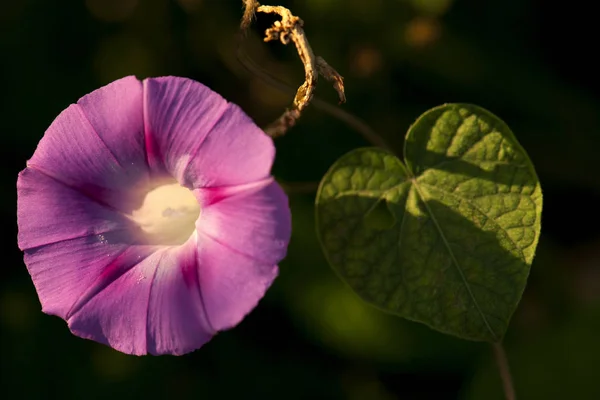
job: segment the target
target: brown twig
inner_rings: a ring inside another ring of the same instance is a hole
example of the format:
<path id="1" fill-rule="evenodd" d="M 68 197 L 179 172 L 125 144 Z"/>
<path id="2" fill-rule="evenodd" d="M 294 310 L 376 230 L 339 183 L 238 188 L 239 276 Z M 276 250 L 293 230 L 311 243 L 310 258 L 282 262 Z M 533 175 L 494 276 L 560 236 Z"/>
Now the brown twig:
<path id="1" fill-rule="evenodd" d="M 344 103 L 346 100 L 344 89 L 343 78 L 338 72 L 329 65 L 327 63 L 322 57 L 318 56 L 316 58 L 316 64 L 319 74 L 329 81 L 333 83 L 334 88 L 338 94 L 340 100 L 340 104 Z"/>
<path id="2" fill-rule="evenodd" d="M 373 130 L 369 125 L 359 118 L 339 107 L 315 97 L 310 104 L 318 109 L 331 115 L 343 122 L 362 135 L 364 139 L 374 145 L 392 152 L 393 150 L 378 133 Z M 237 57 L 242 66 L 252 74 L 271 86 L 284 92 L 293 93 L 294 89 L 292 87 L 276 78 L 263 68 L 254 62 L 248 54 L 243 49 L 242 42 L 240 42 L 237 51 Z"/>
<path id="3" fill-rule="evenodd" d="M 273 137 L 281 136 L 294 126 L 303 111 L 309 104 L 314 96 L 319 73 L 333 83 L 341 102 L 345 102 L 345 96 L 342 76 L 330 66 L 320 57 L 316 57 L 303 31 L 303 21 L 298 17 L 293 15 L 289 9 L 279 6 L 263 6 L 254 0 L 244 0 L 245 11 L 241 24 L 243 31 L 250 25 L 255 12 L 259 12 L 276 14 L 281 17 L 281 21 L 275 21 L 272 27 L 266 30 L 264 42 L 277 40 L 286 45 L 293 41 L 305 70 L 305 82 L 298 88 L 291 108 L 287 109 L 278 119 L 265 129 L 266 133 Z"/>
<path id="4" fill-rule="evenodd" d="M 242 18 L 241 25 L 242 32 L 244 32 L 249 28 L 252 23 L 254 16 L 259 5 L 258 1 L 254 0 L 243 0 L 244 4 L 244 13 Z"/>

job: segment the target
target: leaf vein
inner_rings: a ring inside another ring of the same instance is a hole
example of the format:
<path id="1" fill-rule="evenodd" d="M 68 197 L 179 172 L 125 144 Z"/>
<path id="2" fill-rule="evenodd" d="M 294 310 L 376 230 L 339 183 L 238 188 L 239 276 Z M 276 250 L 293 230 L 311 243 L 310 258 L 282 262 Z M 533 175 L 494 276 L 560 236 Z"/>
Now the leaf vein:
<path id="1" fill-rule="evenodd" d="M 417 183 L 415 179 L 414 186 L 424 204 L 444 243 L 450 255 L 453 262 L 456 267 L 469 295 L 472 300 L 486 327 L 489 331 L 495 341 L 498 339 L 497 335 L 490 325 L 471 289 L 470 285 L 462 269 L 459 264 L 453 251 L 441 227 Z"/>
<path id="2" fill-rule="evenodd" d="M 430 188 L 444 193 L 450 196 L 452 196 L 468 204 L 476 210 L 484 215 L 498 227 L 500 231 L 504 233 L 511 242 L 521 253 L 522 258 L 525 260 L 523 253 L 522 255 L 522 250 L 517 244 L 511 237 L 505 228 L 496 222 L 494 218 L 491 217 L 468 199 L 460 196 L 456 194 L 437 187 L 432 186 L 426 183 L 419 183 Z"/>

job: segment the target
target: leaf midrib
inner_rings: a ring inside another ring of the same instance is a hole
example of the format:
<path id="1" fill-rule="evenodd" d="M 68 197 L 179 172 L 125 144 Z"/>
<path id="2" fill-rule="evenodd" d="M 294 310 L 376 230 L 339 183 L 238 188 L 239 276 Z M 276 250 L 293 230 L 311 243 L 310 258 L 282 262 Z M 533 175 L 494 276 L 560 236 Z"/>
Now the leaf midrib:
<path id="1" fill-rule="evenodd" d="M 490 324 L 473 293 L 464 273 L 441 227 L 420 188 L 415 179 L 413 177 L 412 183 L 417 191 L 417 193 L 425 206 L 425 207 L 441 237 L 444 244 L 447 249 L 456 268 L 463 282 L 472 301 L 490 333 L 495 341 L 499 340 L 497 336 Z"/>

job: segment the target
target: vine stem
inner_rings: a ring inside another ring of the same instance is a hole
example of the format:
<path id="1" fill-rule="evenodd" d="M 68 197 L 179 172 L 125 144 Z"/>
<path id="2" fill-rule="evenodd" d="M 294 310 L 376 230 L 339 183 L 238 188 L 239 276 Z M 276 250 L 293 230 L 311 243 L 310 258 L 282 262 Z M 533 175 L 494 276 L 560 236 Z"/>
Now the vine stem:
<path id="1" fill-rule="evenodd" d="M 339 97 L 340 103 L 346 102 L 343 81 L 343 77 L 321 57 L 315 55 L 307 39 L 303 29 L 304 22 L 298 17 L 292 14 L 290 10 L 281 6 L 271 6 L 261 5 L 255 0 L 244 0 L 245 11 L 241 23 L 242 34 L 244 35 L 257 12 L 277 15 L 282 19 L 274 22 L 272 26 L 265 31 L 264 42 L 279 41 L 285 45 L 293 42 L 305 70 L 305 81 L 298 89 L 291 108 L 287 109 L 279 119 L 263 130 L 271 137 L 283 136 L 290 128 L 294 126 L 305 108 L 310 104 L 315 92 L 319 74 L 331 82 Z"/>
<path id="2" fill-rule="evenodd" d="M 506 400 L 516 400 L 516 396 L 507 358 L 503 345 L 499 342 L 492 344 L 494 355 L 499 372 L 501 378 Z"/>

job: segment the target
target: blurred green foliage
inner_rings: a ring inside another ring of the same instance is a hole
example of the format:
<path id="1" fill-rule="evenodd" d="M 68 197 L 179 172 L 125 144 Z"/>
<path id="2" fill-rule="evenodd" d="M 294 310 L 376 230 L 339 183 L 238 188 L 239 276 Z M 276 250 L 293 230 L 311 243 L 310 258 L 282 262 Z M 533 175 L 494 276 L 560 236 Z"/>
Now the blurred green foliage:
<path id="1" fill-rule="evenodd" d="M 63 321 L 43 314 L 16 243 L 15 179 L 53 118 L 69 104 L 94 89 L 124 75 L 182 75 L 201 81 L 238 104 L 262 126 L 274 120 L 291 101 L 291 97 L 248 73 L 236 58 L 236 33 L 243 6 L 236 0 L 8 0 L 0 2 L 0 99 L 2 168 L 0 200 L 5 254 L 0 283 L 0 389 L 2 398 L 248 398 L 415 399 L 498 398 L 501 389 L 488 346 L 456 339 L 381 312 L 361 302 L 328 268 L 317 243 L 313 218 L 314 193 L 295 193 L 293 182 L 317 182 L 338 156 L 366 143 L 356 132 L 330 115 L 309 108 L 296 128 L 277 141 L 278 153 L 274 173 L 289 185 L 294 224 L 293 239 L 278 279 L 258 308 L 233 330 L 218 335 L 201 350 L 182 357 L 131 357 L 71 335 Z M 552 4 L 539 0 L 284 0 L 271 3 L 288 6 L 305 21 L 305 29 L 314 49 L 345 76 L 348 102 L 343 109 L 366 121 L 395 148 L 401 148 L 407 127 L 425 110 L 446 102 L 469 102 L 487 108 L 507 122 L 535 164 L 545 192 L 542 236 L 527 288 L 508 331 L 506 346 L 521 398 L 598 399 L 600 347 L 600 263 L 598 151 L 600 143 L 600 85 L 597 79 L 600 62 L 594 55 L 596 18 L 577 2 Z M 295 87 L 302 81 L 302 68 L 293 49 L 260 41 L 261 32 L 273 21 L 260 15 L 244 49 L 261 67 Z M 323 80 L 317 95 L 335 103 L 335 94 Z"/>

